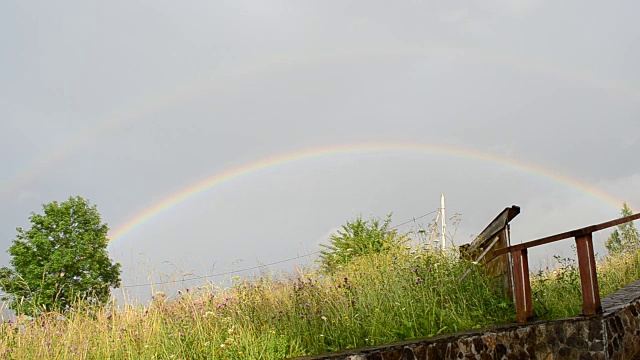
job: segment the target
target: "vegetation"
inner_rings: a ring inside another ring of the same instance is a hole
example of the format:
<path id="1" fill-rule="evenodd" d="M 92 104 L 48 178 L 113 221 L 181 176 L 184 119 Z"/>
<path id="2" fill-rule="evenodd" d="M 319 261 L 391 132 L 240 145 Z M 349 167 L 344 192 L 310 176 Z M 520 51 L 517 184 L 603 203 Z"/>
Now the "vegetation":
<path id="1" fill-rule="evenodd" d="M 556 269 L 539 272 L 531 278 L 534 313 L 536 317 L 544 319 L 551 319 L 575 316 L 582 312 L 582 299 L 579 272 L 575 259 L 570 258 L 558 259 L 559 265 Z M 640 279 L 640 249 L 626 252 L 613 254 L 605 257 L 596 263 L 600 296 L 602 298 L 635 281 Z"/>
<path id="2" fill-rule="evenodd" d="M 605 244 L 607 250 L 611 253 L 618 253 L 630 250 L 636 250 L 640 248 L 640 238 L 639 233 L 633 222 L 628 222 L 619 225 L 615 231 L 610 235 Z M 634 214 L 625 202 L 621 211 L 621 217 L 626 217 Z"/>
<path id="3" fill-rule="evenodd" d="M 542 318 L 562 318 L 576 315 L 581 312 L 582 300 L 579 270 L 575 259 L 555 257 L 559 265 L 554 269 L 540 272 L 532 278 L 532 293 L 539 306 L 534 308 L 536 316 Z M 599 289 L 601 298 L 605 297 L 626 285 L 640 279 L 640 245 L 638 232 L 632 221 L 618 225 L 615 231 L 610 235 L 604 245 L 610 254 L 597 262 L 597 272 L 599 284 Z M 625 202 L 621 210 L 621 217 L 630 216 L 634 214 Z"/>
<path id="4" fill-rule="evenodd" d="M 474 272 L 461 283 L 457 282 L 468 264 L 456 260 L 456 256 L 435 251 L 412 252 L 404 247 L 395 247 L 388 251 L 360 256 L 331 276 L 316 273 L 311 269 L 287 278 L 262 278 L 251 281 L 237 279 L 232 287 L 221 289 L 211 285 L 186 291 L 174 299 L 167 299 L 163 293 L 156 293 L 152 302 L 145 306 L 126 305 L 119 309 L 86 307 L 84 311 L 70 313 L 61 318 L 54 313 L 44 314 L 35 321 L 30 318 L 21 318 L 15 323 L 6 323 L 2 329 L 0 350 L 21 358 L 49 357 L 54 358 L 68 358 L 72 357 L 134 359 L 140 358 L 223 359 L 275 359 L 323 352 L 476 328 L 512 321 L 515 313 L 510 301 L 494 291 L 489 281 L 479 272 Z"/>
<path id="5" fill-rule="evenodd" d="M 457 253 L 408 246 L 406 241 L 379 251 L 359 254 L 330 272 L 309 268 L 295 274 L 247 279 L 234 278 L 232 286 L 223 289 L 210 284 L 194 289 L 186 289 L 173 299 L 160 292 L 155 292 L 152 300 L 145 305 L 111 303 L 106 307 L 84 302 L 76 303 L 64 316 L 54 311 L 30 317 L 23 316 L 0 325 L 0 357 L 12 358 L 163 359 L 278 359 L 312 354 L 485 327 L 515 321 L 515 310 L 510 298 L 506 298 L 480 268 L 460 259 Z M 581 309 L 580 283 L 574 260 L 559 259 L 559 268 L 536 274 L 532 279 L 535 313 L 540 318 L 575 316 Z M 611 254 L 597 265 L 602 297 L 640 278 L 640 250 Z M 470 267 L 472 272 L 461 281 L 461 276 Z"/>
<path id="6" fill-rule="evenodd" d="M 353 221 L 349 221 L 336 233 L 330 236 L 328 245 L 322 244 L 320 245 L 326 249 L 320 252 L 320 261 L 322 270 L 331 273 L 352 261 L 359 256 L 375 253 L 379 253 L 387 251 L 402 244 L 407 239 L 407 235 L 399 235 L 395 230 L 390 228 L 391 218 L 390 213 L 381 224 L 380 220 L 372 217 L 367 222 L 360 216 Z"/>
<path id="7" fill-rule="evenodd" d="M 120 265 L 111 263 L 106 250 L 108 226 L 102 223 L 97 208 L 81 197 L 71 197 L 63 203 L 54 202 L 43 205 L 44 214 L 32 213 L 30 217 L 31 228 L 27 230 L 17 228 L 18 234 L 8 252 L 12 257 L 10 261 L 13 268 L 4 267 L 0 269 L 0 288 L 10 296 L 2 300 L 9 301 L 11 308 L 21 313 L 34 314 L 56 310 L 63 312 L 69 310 L 77 300 L 83 300 L 89 303 L 104 304 L 110 299 L 110 288 L 119 286 Z"/>

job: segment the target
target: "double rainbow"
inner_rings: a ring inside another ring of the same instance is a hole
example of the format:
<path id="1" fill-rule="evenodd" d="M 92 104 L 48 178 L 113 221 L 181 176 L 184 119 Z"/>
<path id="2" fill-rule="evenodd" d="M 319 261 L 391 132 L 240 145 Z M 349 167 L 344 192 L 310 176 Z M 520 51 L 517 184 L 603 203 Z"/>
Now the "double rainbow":
<path id="1" fill-rule="evenodd" d="M 228 86 L 257 75 L 281 72 L 286 73 L 312 67 L 318 67 L 330 64 L 359 64 L 377 59 L 381 60 L 405 58 L 440 58 L 452 62 L 487 65 L 498 65 L 517 71 L 551 75 L 564 81 L 575 82 L 583 86 L 603 90 L 621 99 L 636 102 L 640 99 L 640 91 L 627 83 L 612 79 L 601 78 L 592 73 L 560 66 L 537 59 L 515 56 L 507 53 L 455 44 L 418 42 L 420 43 L 377 42 L 369 46 L 364 45 L 325 49 L 321 52 L 315 53 L 303 51 L 285 53 L 279 52 L 254 58 L 248 62 L 216 67 L 208 76 L 191 80 L 169 89 L 163 89 L 145 99 L 103 119 L 94 127 L 63 140 L 60 146 L 38 155 L 15 171 L 15 175 L 8 179 L 0 179 L 0 200 L 19 191 L 27 183 L 32 181 L 59 162 L 67 158 L 104 137 L 122 128 L 128 123 L 139 121 L 168 107 L 202 94 L 226 90 Z M 281 156 L 285 158 L 297 158 L 294 153 Z"/>

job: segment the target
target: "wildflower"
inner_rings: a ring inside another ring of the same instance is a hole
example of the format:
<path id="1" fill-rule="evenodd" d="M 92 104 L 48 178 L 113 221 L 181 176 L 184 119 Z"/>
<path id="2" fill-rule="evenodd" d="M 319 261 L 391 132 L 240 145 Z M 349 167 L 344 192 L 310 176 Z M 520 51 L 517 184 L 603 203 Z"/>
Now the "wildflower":
<path id="1" fill-rule="evenodd" d="M 311 306 L 310 303 L 305 303 L 305 307 L 310 307 Z"/>
<path id="2" fill-rule="evenodd" d="M 324 321 L 327 321 L 327 317 L 323 315 L 322 317 L 321 315 L 321 319 Z"/>

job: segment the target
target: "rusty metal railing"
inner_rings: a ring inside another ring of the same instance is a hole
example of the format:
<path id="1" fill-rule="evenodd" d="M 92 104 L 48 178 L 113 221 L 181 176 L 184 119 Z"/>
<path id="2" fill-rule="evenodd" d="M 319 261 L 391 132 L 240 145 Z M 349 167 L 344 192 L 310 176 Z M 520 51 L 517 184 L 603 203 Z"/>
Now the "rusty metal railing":
<path id="1" fill-rule="evenodd" d="M 516 321 L 523 323 L 533 319 L 533 314 L 529 273 L 527 249 L 538 246 L 570 238 L 575 238 L 583 302 L 583 315 L 592 315 L 602 312 L 596 269 L 595 258 L 593 247 L 592 233 L 624 223 L 640 219 L 640 213 L 629 216 L 582 228 L 507 247 L 493 251 L 494 256 L 505 254 L 510 254 L 513 277 L 513 286 L 516 308 Z"/>

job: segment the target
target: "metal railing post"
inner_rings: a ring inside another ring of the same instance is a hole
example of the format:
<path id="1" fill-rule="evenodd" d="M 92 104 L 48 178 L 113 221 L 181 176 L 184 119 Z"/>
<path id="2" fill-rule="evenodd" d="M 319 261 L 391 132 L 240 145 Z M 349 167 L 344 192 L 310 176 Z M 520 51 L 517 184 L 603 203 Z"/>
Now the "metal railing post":
<path id="1" fill-rule="evenodd" d="M 524 249 L 511 251 L 511 255 L 513 268 L 514 283 L 516 312 L 516 318 L 518 322 L 523 323 L 533 319 L 533 314 L 531 292 L 529 273 L 527 249 Z"/>
<path id="2" fill-rule="evenodd" d="M 592 233 L 575 237 L 577 252 L 581 284 L 583 303 L 583 315 L 592 315 L 602 312 L 602 308 L 600 299 L 595 260 L 592 238 Z"/>

